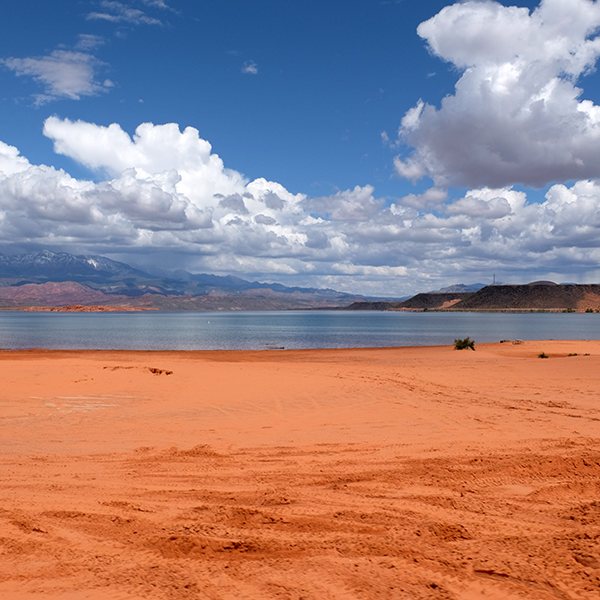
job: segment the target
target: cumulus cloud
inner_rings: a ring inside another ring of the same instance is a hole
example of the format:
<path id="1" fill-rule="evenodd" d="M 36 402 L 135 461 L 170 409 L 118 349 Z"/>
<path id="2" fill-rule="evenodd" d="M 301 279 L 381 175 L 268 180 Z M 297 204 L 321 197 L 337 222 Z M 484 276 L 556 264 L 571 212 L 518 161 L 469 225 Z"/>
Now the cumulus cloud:
<path id="1" fill-rule="evenodd" d="M 440 207 L 442 202 L 446 200 L 448 194 L 446 190 L 441 189 L 435 188 L 430 188 L 420 194 L 410 194 L 400 199 L 399 202 L 405 206 L 407 206 L 421 210 L 428 209 L 432 209 L 436 207 Z"/>
<path id="2" fill-rule="evenodd" d="M 180 192 L 195 200 L 204 201 L 218 193 L 227 196 L 245 191 L 246 181 L 237 171 L 226 169 L 220 157 L 213 153 L 209 142 L 200 138 L 198 130 L 188 127 L 181 133 L 177 124 L 154 125 L 150 123 L 140 124 L 132 138 L 116 123 L 105 127 L 85 122 L 51 117 L 45 121 L 44 134 L 54 141 L 54 151 L 69 157 L 93 170 L 104 171 L 115 177 L 128 168 L 136 168 L 142 172 L 153 173 L 176 171 L 180 178 L 177 187 Z"/>
<path id="3" fill-rule="evenodd" d="M 420 101 L 403 118 L 399 133 L 400 140 L 415 148 L 411 155 L 396 157 L 395 166 L 399 176 L 415 181 L 428 174 L 438 186 L 499 187 L 519 183 L 540 187 L 552 182 L 600 177 L 600 107 L 585 99 L 576 82 L 592 71 L 600 53 L 600 38 L 596 35 L 600 24 L 600 4 L 590 0 L 545 0 L 532 12 L 525 8 L 507 7 L 493 1 L 482 2 L 469 0 L 443 8 L 436 16 L 418 26 L 417 33 L 426 41 L 431 53 L 454 66 L 461 74 L 453 94 L 443 99 L 439 108 Z"/>
<path id="4" fill-rule="evenodd" d="M 478 198 L 469 193 L 465 198 L 460 199 L 452 203 L 446 207 L 445 212 L 451 215 L 463 215 L 488 219 L 498 219 L 506 216 L 511 213 L 511 207 L 508 201 L 502 197 L 495 197 L 488 201 Z"/>
<path id="5" fill-rule="evenodd" d="M 44 93 L 36 96 L 36 103 L 41 104 L 53 100 L 64 98 L 78 100 L 83 96 L 95 96 L 113 85 L 108 79 L 103 83 L 97 82 L 96 77 L 97 71 L 106 65 L 90 54 L 85 52 L 61 50 L 55 50 L 50 55 L 39 57 L 17 58 L 11 57 L 0 61 L 4 66 L 11 70 L 19 77 L 31 77 L 45 88 Z"/>
<path id="6" fill-rule="evenodd" d="M 328 197 L 313 198 L 304 202 L 312 213 L 318 214 L 324 216 L 333 221 L 366 221 L 381 209 L 383 202 L 374 198 L 372 194 L 374 190 L 373 186 L 369 185 L 363 187 L 357 186 L 352 190 L 340 191 Z"/>
<path id="7" fill-rule="evenodd" d="M 448 200 L 446 191 L 435 188 L 390 202 L 376 197 L 374 188 L 368 184 L 315 199 L 292 193 L 279 183 L 260 178 L 250 181 L 238 172 L 227 168 L 196 129 L 167 125 L 141 124 L 131 136 L 116 124 L 105 126 L 50 117 L 43 128 L 59 152 L 96 171 L 99 182 L 77 179 L 54 167 L 31 164 L 16 148 L 0 142 L 0 245 L 16 243 L 103 254 L 136 254 L 141 258 L 150 250 L 179 255 L 183 267 L 198 271 L 231 272 L 306 283 L 381 294 L 405 294 L 451 283 L 484 280 L 492 272 L 509 274 L 517 281 L 545 278 L 552 273 L 567 273 L 568 281 L 595 272 L 600 259 L 600 183 L 590 180 L 552 186 L 541 203 L 529 201 L 525 193 L 508 187 L 480 187 Z"/>
<path id="8" fill-rule="evenodd" d="M 8 145 L 0 141 L 0 173 L 7 177 L 27 169 L 31 166 L 28 160 L 21 156 L 17 148 Z"/>

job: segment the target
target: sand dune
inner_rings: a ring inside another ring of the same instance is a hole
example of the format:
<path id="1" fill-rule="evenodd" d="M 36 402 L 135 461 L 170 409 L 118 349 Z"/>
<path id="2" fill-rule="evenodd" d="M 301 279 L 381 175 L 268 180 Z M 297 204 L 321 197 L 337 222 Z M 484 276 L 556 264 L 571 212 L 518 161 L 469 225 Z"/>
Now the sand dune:
<path id="1" fill-rule="evenodd" d="M 554 342 L 478 345 L 476 352 L 437 348 L 236 352 L 170 352 L 52 351 L 0 352 L 0 598 L 13 599 L 313 599 L 600 599 L 600 342 Z"/>

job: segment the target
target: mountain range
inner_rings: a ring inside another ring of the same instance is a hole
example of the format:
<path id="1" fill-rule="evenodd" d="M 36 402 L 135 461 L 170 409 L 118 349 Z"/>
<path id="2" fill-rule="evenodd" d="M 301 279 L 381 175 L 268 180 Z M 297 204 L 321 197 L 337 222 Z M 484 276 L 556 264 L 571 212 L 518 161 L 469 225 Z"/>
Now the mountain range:
<path id="1" fill-rule="evenodd" d="M 281 310 L 299 308 L 327 308 L 345 306 L 364 297 L 326 289 L 289 287 L 276 283 L 251 282 L 237 277 L 190 273 L 186 271 L 166 272 L 155 274 L 98 255 L 75 255 L 63 252 L 43 251 L 9 256 L 0 254 L 0 307 L 43 306 L 62 306 L 70 304 L 100 304 L 109 306 L 150 307 L 168 310 Z"/>
<path id="2" fill-rule="evenodd" d="M 97 305 L 127 308 L 152 308 L 164 310 L 281 310 L 319 308 L 323 309 L 346 308 L 353 310 L 393 310 L 398 309 L 421 310 L 442 309 L 465 310 L 544 309 L 600 309 L 600 286 L 581 286 L 540 281 L 524 286 L 505 285 L 487 286 L 483 284 L 457 284 L 435 291 L 394 300 L 364 297 L 328 289 L 288 287 L 281 284 L 250 281 L 238 277 L 191 273 L 183 270 L 171 271 L 153 268 L 151 272 L 97 255 L 80 255 L 45 250 L 9 256 L 0 254 L 0 308 L 86 306 Z"/>

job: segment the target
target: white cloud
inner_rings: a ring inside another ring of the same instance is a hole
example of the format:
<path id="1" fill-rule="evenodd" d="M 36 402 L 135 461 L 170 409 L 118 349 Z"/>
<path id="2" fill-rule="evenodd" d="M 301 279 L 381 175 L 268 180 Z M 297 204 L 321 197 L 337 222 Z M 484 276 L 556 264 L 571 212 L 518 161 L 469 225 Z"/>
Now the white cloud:
<path id="1" fill-rule="evenodd" d="M 485 219 L 498 219 L 506 216 L 511 213 L 511 207 L 508 201 L 502 197 L 495 197 L 488 201 L 470 195 L 466 197 L 458 200 L 447 206 L 445 212 L 450 215 L 464 215 L 474 217 L 479 217 Z"/>
<path id="2" fill-rule="evenodd" d="M 424 177 L 429 172 L 422 161 L 411 158 L 403 161 L 398 156 L 394 158 L 394 165 L 396 172 L 400 177 L 408 179 L 414 183 Z"/>
<path id="3" fill-rule="evenodd" d="M 37 82 L 43 85 L 45 89 L 44 94 L 36 95 L 36 103 L 41 104 L 53 100 L 64 98 L 78 100 L 83 96 L 93 96 L 105 91 L 107 86 L 96 81 L 95 77 L 96 73 L 104 64 L 89 53 L 63 50 L 55 50 L 49 56 L 22 58 L 10 58 L 1 60 L 0 62 L 20 77 L 31 77 Z"/>
<path id="4" fill-rule="evenodd" d="M 102 20 L 115 23 L 127 23 L 135 25 L 163 25 L 160 20 L 147 15 L 141 10 L 132 7 L 115 0 L 103 0 L 99 3 L 106 12 L 91 12 L 86 16 L 87 20 Z M 166 8 L 165 4 L 159 0 L 154 1 L 143 2 L 150 6 L 156 6 L 160 8 Z"/>
<path id="5" fill-rule="evenodd" d="M 89 34 L 81 34 L 78 36 L 78 40 L 76 44 L 76 49 L 86 52 L 93 50 L 105 44 L 105 39 L 101 36 Z"/>
<path id="6" fill-rule="evenodd" d="M 33 165 L 13 147 L 0 142 L 0 245 L 19 243 L 95 253 L 138 253 L 142 258 L 148 251 L 178 253 L 182 266 L 199 271 L 231 271 L 253 277 L 291 278 L 309 285 L 333 284 L 342 289 L 367 290 L 377 294 L 401 295 L 451 283 L 484 280 L 492 271 L 505 281 L 507 272 L 517 281 L 547 278 L 549 273 L 565 273 L 569 281 L 596 271 L 600 256 L 600 183 L 585 179 L 571 185 L 552 185 L 542 203 L 529 202 L 525 193 L 508 188 L 474 188 L 461 197 L 448 200 L 445 191 L 437 188 L 397 200 L 392 204 L 376 197 L 372 186 L 359 186 L 324 197 L 310 199 L 286 190 L 281 184 L 261 178 L 251 181 L 226 166 L 194 128 L 181 129 L 175 124 L 160 125 L 142 124 L 131 137 L 117 123 L 108 127 L 53 118 L 47 119 L 44 131 L 54 142 L 56 151 L 106 175 L 98 182 L 75 179 L 63 171 L 42 165 Z"/>
<path id="7" fill-rule="evenodd" d="M 209 142 L 200 138 L 198 130 L 190 127 L 181 132 L 176 124 L 155 125 L 148 123 L 140 125 L 132 138 L 116 124 L 104 127 L 81 121 L 62 120 L 51 116 L 45 121 L 44 134 L 54 141 L 54 152 L 68 156 L 91 169 L 105 171 L 115 176 L 130 168 L 153 174 L 176 170 L 180 179 L 177 185 L 179 191 L 199 203 L 211 202 L 214 194 L 228 195 L 245 192 L 246 180 L 237 172 L 225 168 L 219 156 L 211 153 L 212 148 Z"/>
<path id="8" fill-rule="evenodd" d="M 241 71 L 245 74 L 251 74 L 256 75 L 258 72 L 258 68 L 257 64 L 253 61 L 246 61 L 243 65 Z"/>
<path id="9" fill-rule="evenodd" d="M 420 194 L 410 194 L 400 199 L 399 203 L 403 205 L 421 210 L 428 209 L 432 209 L 440 206 L 446 199 L 448 194 L 446 190 L 433 187 Z"/>
<path id="10" fill-rule="evenodd" d="M 0 141 L 0 174 L 4 174 L 6 176 L 10 176 L 27 169 L 31 166 L 28 160 L 21 156 L 17 148 L 8 145 Z"/>
<path id="11" fill-rule="evenodd" d="M 305 201 L 307 207 L 311 213 L 324 216 L 333 221 L 366 221 L 377 212 L 381 210 L 383 203 L 381 200 L 377 200 L 372 196 L 374 189 L 372 186 L 368 185 L 363 187 L 357 186 L 352 190 L 340 191 L 330 196 L 325 197 L 315 198 Z"/>
<path id="12" fill-rule="evenodd" d="M 448 6 L 418 27 L 418 33 L 427 43 L 432 53 L 455 66 L 462 72 L 454 94 L 443 99 L 439 109 L 421 101 L 403 117 L 399 138 L 415 148 L 411 157 L 397 157 L 395 164 L 398 175 L 414 180 L 428 174 L 438 186 L 452 185 L 501 187 L 518 183 L 540 187 L 552 182 L 600 176 L 600 108 L 581 98 L 583 91 L 574 84 L 593 69 L 600 52 L 600 39 L 596 35 L 600 22 L 600 5 L 590 0 L 543 0 L 531 14 L 526 8 L 508 7 L 492 1 L 468 1 Z"/>
<path id="13" fill-rule="evenodd" d="M 162 9 L 170 9 L 170 7 L 163 1 L 165 0 L 142 0 L 143 3 L 148 6 L 155 7 Z"/>

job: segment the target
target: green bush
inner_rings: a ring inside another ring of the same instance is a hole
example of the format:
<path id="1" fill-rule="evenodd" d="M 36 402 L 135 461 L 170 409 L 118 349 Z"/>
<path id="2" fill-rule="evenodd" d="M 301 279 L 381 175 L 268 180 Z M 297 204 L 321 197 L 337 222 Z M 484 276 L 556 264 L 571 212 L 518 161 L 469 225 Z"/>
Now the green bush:
<path id="1" fill-rule="evenodd" d="M 545 352 L 541 352 L 538 356 L 538 358 L 549 358 L 548 355 L 545 354 Z"/>
<path id="2" fill-rule="evenodd" d="M 474 340 L 470 340 L 470 339 L 471 338 L 467 337 L 463 339 L 455 339 L 454 342 L 454 349 L 459 350 L 470 348 L 474 351 L 475 350 L 474 345 Z"/>

